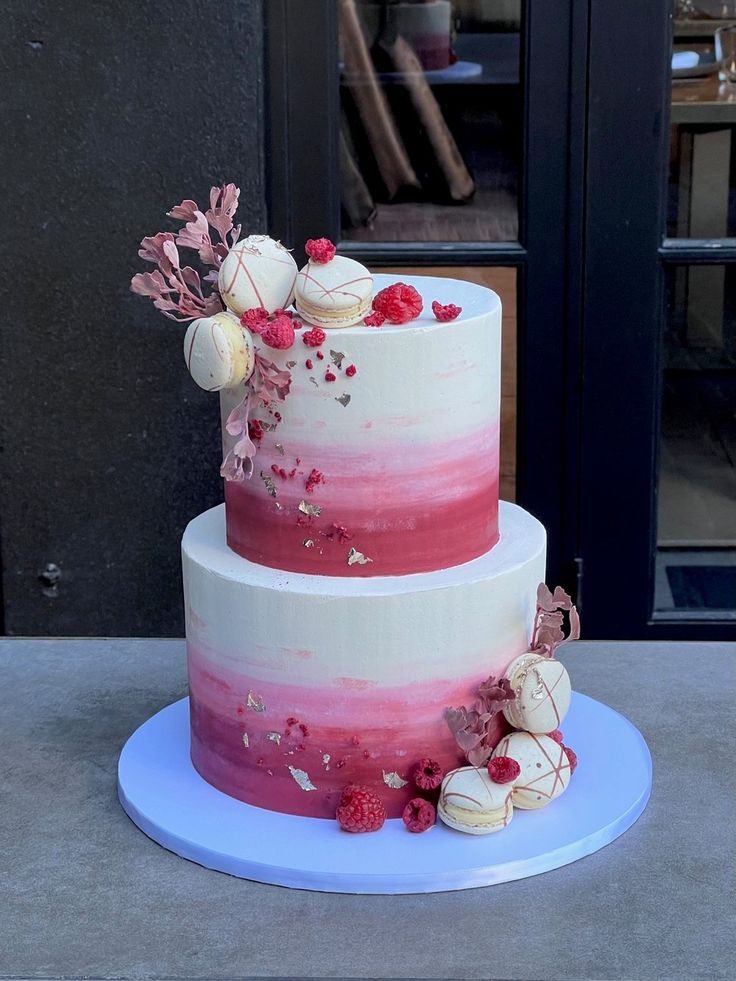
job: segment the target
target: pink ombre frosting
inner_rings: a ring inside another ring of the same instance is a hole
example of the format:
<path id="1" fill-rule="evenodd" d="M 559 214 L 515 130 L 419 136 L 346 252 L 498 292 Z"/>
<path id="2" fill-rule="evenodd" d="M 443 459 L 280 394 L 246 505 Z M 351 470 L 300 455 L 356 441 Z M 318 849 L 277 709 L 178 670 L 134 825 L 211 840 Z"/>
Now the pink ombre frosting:
<path id="1" fill-rule="evenodd" d="M 282 367 L 290 367 L 293 387 L 286 401 L 256 415 L 270 426 L 257 451 L 254 477 L 241 483 L 226 483 L 227 542 L 240 556 L 274 568 L 329 576 L 370 577 L 433 571 L 465 563 L 489 551 L 498 542 L 498 506 L 501 307 L 497 296 L 485 288 L 452 280 L 418 277 L 404 279 L 420 290 L 425 304 L 421 316 L 407 325 L 332 329 L 319 349 L 305 346 L 299 335 L 293 349 L 268 353 Z M 434 299 L 463 307 L 461 317 L 449 323 L 437 323 L 430 309 Z M 238 390 L 221 393 L 224 419 L 240 397 Z M 321 509 L 319 515 L 305 515 L 299 505 L 304 501 Z M 372 561 L 347 564 L 351 548 Z M 375 276 L 375 291 L 393 282 L 395 277 Z M 308 491 L 309 475 L 316 470 L 323 478 Z M 345 372 L 353 364 L 355 375 Z"/>
<path id="2" fill-rule="evenodd" d="M 463 762 L 444 720 L 446 707 L 472 703 L 479 681 L 501 671 L 528 646 L 538 583 L 544 579 L 545 534 L 537 521 L 517 507 L 501 504 L 499 545 L 473 561 L 434 573 L 364 579 L 300 574 L 257 565 L 237 556 L 226 546 L 223 508 L 216 508 L 191 521 L 182 541 L 192 727 L 192 761 L 202 776 L 220 790 L 257 806 L 302 815 L 332 818 L 340 791 L 350 782 L 368 785 L 384 799 L 390 816 L 398 816 L 407 800 L 417 795 L 411 777 L 419 759 L 431 756 L 447 770 Z"/>

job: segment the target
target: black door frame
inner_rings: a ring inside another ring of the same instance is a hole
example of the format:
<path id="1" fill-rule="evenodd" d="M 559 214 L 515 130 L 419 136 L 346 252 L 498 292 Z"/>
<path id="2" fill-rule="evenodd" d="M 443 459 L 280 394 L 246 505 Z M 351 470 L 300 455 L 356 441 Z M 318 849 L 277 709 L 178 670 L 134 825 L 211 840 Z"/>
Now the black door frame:
<path id="1" fill-rule="evenodd" d="M 401 243 L 377 246 L 369 243 L 341 242 L 340 251 L 375 267 L 391 265 L 509 266 L 518 268 L 518 390 L 525 394 L 518 404 L 517 437 L 517 501 L 545 524 L 549 535 L 548 578 L 576 591 L 578 563 L 573 516 L 577 510 L 578 411 L 575 399 L 577 370 L 578 331 L 580 218 L 578 202 L 569 195 L 571 174 L 578 177 L 583 143 L 571 147 L 570 133 L 583 133 L 584 119 L 571 120 L 571 111 L 582 117 L 583 107 L 579 95 L 584 83 L 585 46 L 572 40 L 585 30 L 586 10 L 573 10 L 569 0 L 526 0 L 522 24 L 521 77 L 524 94 L 523 138 L 526 167 L 520 182 L 520 241 L 505 243 Z M 323 234 L 338 241 L 340 230 L 337 126 L 339 81 L 337 59 L 337 4 L 332 0 L 270 0 L 265 6 L 268 80 L 269 231 L 294 245 Z"/>
<path id="2" fill-rule="evenodd" d="M 715 243 L 665 240 L 671 66 L 672 0 L 620 0 L 615 4 L 590 0 L 587 157 L 585 180 L 585 243 L 582 285 L 583 293 L 582 409 L 579 530 L 580 553 L 584 558 L 584 609 L 598 636 L 614 638 L 681 639 L 734 639 L 734 623 L 720 616 L 684 618 L 653 614 L 663 326 L 665 321 L 664 277 L 666 264 L 680 262 L 719 263 L 736 258 L 732 240 Z M 619 52 L 626 51 L 625 71 Z"/>

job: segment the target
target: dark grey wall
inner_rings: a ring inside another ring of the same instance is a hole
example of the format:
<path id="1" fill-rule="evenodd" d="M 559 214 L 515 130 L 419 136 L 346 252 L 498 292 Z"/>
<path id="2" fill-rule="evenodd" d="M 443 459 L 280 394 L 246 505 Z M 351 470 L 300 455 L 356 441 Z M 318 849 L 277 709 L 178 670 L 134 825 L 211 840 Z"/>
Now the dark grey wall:
<path id="1" fill-rule="evenodd" d="M 184 197 L 205 199 L 210 184 L 232 179 L 242 187 L 240 215 L 247 232 L 264 229 L 265 215 L 262 169 L 262 25 L 260 0 L 73 0 L 5 0 L 0 55 L 3 97 L 0 171 L 5 187 L 0 244 L 3 302 L 0 332 L 0 424 L 1 428 L 0 519 L 5 630 L 12 634 L 165 635 L 182 633 L 179 539 L 188 519 L 221 499 L 217 399 L 197 390 L 186 373 L 181 352 L 183 327 L 161 317 L 149 303 L 128 293 L 129 276 L 142 265 L 135 255 L 140 238 L 166 226 L 165 211 Z M 51 589 L 38 578 L 49 562 L 59 567 L 62 577 Z"/>

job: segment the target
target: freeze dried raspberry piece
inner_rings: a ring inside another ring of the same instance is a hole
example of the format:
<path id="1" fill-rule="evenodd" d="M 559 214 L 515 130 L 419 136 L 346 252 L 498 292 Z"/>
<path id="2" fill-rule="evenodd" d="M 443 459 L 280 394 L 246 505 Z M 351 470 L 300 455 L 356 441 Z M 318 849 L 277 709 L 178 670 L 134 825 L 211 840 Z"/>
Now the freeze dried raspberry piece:
<path id="1" fill-rule="evenodd" d="M 259 335 L 269 327 L 269 316 L 268 311 L 264 308 L 252 308 L 244 311 L 240 318 L 240 324 L 251 332 Z"/>
<path id="2" fill-rule="evenodd" d="M 462 311 L 462 308 L 450 303 L 444 305 L 435 300 L 431 305 L 434 316 L 440 322 L 449 322 L 456 319 Z"/>
<path id="3" fill-rule="evenodd" d="M 302 335 L 303 342 L 306 346 L 315 348 L 320 346 L 326 339 L 326 335 L 325 331 L 318 327 L 314 327 Z"/>
<path id="4" fill-rule="evenodd" d="M 385 322 L 386 318 L 381 313 L 374 311 L 373 313 L 363 319 L 363 325 L 374 327 L 381 327 Z"/>

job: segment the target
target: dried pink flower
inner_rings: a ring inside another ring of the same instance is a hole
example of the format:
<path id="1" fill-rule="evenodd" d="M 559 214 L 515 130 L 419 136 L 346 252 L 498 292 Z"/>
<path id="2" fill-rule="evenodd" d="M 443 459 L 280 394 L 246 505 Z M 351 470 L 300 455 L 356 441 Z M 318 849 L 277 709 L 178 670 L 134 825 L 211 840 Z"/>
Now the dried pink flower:
<path id="1" fill-rule="evenodd" d="M 537 599 L 537 610 L 532 638 L 529 650 L 546 657 L 553 657 L 557 648 L 568 641 L 579 639 L 580 633 L 580 618 L 570 596 L 558 585 L 553 594 L 543 582 L 538 588 Z M 564 633 L 565 618 L 563 610 L 568 613 L 569 633 Z"/>
<path id="2" fill-rule="evenodd" d="M 240 226 L 234 227 L 232 220 L 238 203 L 239 190 L 233 183 L 213 188 L 210 192 L 210 208 L 203 214 L 193 200 L 186 199 L 169 211 L 167 216 L 186 223 L 177 233 L 161 232 L 143 239 L 138 253 L 141 258 L 158 266 L 158 274 L 136 274 L 131 281 L 131 291 L 152 298 L 155 307 L 172 319 L 183 322 L 222 311 L 223 304 L 216 290 L 217 272 L 222 261 L 239 237 Z M 199 273 L 188 266 L 182 266 L 179 249 L 194 249 L 205 266 L 211 267 L 203 281 L 215 288 L 204 296 Z"/>

